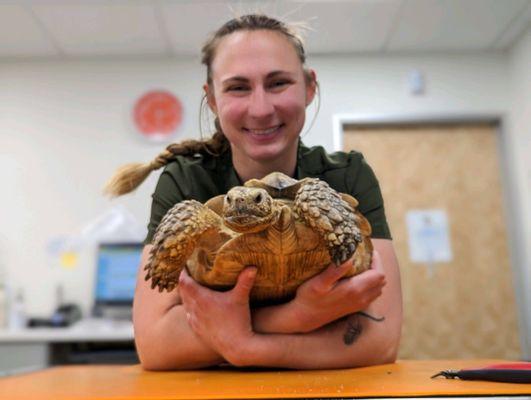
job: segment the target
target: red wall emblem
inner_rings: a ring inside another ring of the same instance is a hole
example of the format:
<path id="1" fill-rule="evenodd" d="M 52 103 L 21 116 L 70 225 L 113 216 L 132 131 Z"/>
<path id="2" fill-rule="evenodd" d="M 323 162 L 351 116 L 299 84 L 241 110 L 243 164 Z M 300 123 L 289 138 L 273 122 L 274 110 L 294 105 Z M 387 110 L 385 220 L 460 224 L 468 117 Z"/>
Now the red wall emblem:
<path id="1" fill-rule="evenodd" d="M 145 94 L 136 102 L 133 112 L 133 117 L 135 125 L 139 132 L 144 136 L 150 139 L 160 140 L 168 138 L 175 134 L 182 120 L 182 106 L 179 100 L 172 93 L 162 90 L 153 90 Z"/>

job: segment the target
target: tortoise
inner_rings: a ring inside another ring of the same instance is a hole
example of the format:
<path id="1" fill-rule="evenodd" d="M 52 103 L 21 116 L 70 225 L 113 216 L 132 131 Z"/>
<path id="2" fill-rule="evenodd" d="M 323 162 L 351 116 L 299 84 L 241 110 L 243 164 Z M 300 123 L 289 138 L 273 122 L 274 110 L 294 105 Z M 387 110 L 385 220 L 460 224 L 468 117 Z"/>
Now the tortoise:
<path id="1" fill-rule="evenodd" d="M 369 268 L 372 256 L 371 227 L 369 223 L 357 209 L 358 203 L 352 196 L 335 191 L 325 182 L 317 178 L 307 178 L 297 180 L 275 171 L 260 180 L 252 179 L 229 190 L 227 194 L 214 197 L 203 204 L 195 200 L 186 200 L 176 204 L 166 213 L 155 233 L 149 259 L 146 265 L 146 280 L 151 279 L 151 287 L 169 291 L 176 287 L 182 268 L 186 267 L 189 273 L 198 283 L 216 290 L 228 290 L 234 287 L 239 273 L 247 266 L 257 266 L 257 274 L 249 297 L 252 304 L 274 304 L 292 299 L 300 284 L 323 270 L 332 262 L 339 265 L 353 257 L 353 265 L 347 276 L 353 276 Z"/>

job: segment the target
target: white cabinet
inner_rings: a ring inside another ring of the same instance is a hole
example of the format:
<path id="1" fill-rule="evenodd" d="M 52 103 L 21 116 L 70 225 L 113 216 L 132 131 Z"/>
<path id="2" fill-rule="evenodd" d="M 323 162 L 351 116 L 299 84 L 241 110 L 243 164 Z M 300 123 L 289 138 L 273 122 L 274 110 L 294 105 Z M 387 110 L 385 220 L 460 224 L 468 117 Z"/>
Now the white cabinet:
<path id="1" fill-rule="evenodd" d="M 32 328 L 16 330 L 0 330 L 0 375 L 4 375 L 29 370 L 44 368 L 50 365 L 52 349 L 62 345 L 69 345 L 83 343 L 111 343 L 121 344 L 133 341 L 133 329 L 131 321 L 100 319 L 85 319 L 68 328 Z"/>

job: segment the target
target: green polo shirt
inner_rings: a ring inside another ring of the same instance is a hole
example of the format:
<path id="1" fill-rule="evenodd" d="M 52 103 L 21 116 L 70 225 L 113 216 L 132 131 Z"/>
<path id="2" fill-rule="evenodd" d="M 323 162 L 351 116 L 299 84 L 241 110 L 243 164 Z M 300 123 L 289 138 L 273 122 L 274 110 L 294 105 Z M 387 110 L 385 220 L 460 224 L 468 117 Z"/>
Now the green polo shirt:
<path id="1" fill-rule="evenodd" d="M 226 193 L 231 188 L 242 184 L 233 166 L 230 150 L 219 156 L 197 154 L 189 157 L 178 156 L 164 168 L 152 197 L 153 198 L 150 221 L 148 225 L 148 234 L 145 240 L 146 245 L 150 243 L 162 218 L 169 209 L 178 202 L 189 199 L 194 199 L 203 203 L 215 196 Z M 372 238 L 380 238 L 391 239 L 390 231 L 385 217 L 384 204 L 378 182 L 371 168 L 365 161 L 361 153 L 353 151 L 348 153 L 340 152 L 329 154 L 320 146 L 308 148 L 301 143 L 298 150 L 297 168 L 295 178 L 316 177 L 325 181 L 337 191 L 350 194 L 358 200 L 359 204 L 358 210 L 369 220 L 372 227 Z"/>

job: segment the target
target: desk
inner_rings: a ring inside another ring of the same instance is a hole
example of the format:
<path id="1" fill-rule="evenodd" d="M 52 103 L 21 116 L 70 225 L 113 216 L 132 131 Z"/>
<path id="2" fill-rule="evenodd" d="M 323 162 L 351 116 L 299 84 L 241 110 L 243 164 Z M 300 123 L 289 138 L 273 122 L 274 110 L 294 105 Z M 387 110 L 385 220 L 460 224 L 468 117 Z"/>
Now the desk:
<path id="1" fill-rule="evenodd" d="M 0 399 L 78 399 L 222 399 L 329 398 L 453 396 L 522 396 L 531 394 L 531 385 L 437 379 L 430 379 L 431 375 L 443 369 L 456 369 L 478 367 L 504 361 L 496 360 L 455 360 L 451 361 L 401 361 L 395 364 L 355 369 L 311 371 L 301 371 L 217 369 L 198 371 L 152 372 L 143 371 L 139 365 L 125 366 L 78 366 L 56 367 L 37 372 L 0 379 Z"/>
<path id="2" fill-rule="evenodd" d="M 49 367 L 51 350 L 54 345 L 67 343 L 132 342 L 134 337 L 132 323 L 129 321 L 111 320 L 98 318 L 82 319 L 72 326 L 64 328 L 32 328 L 13 330 L 0 330 L 0 374 L 9 371 Z"/>

